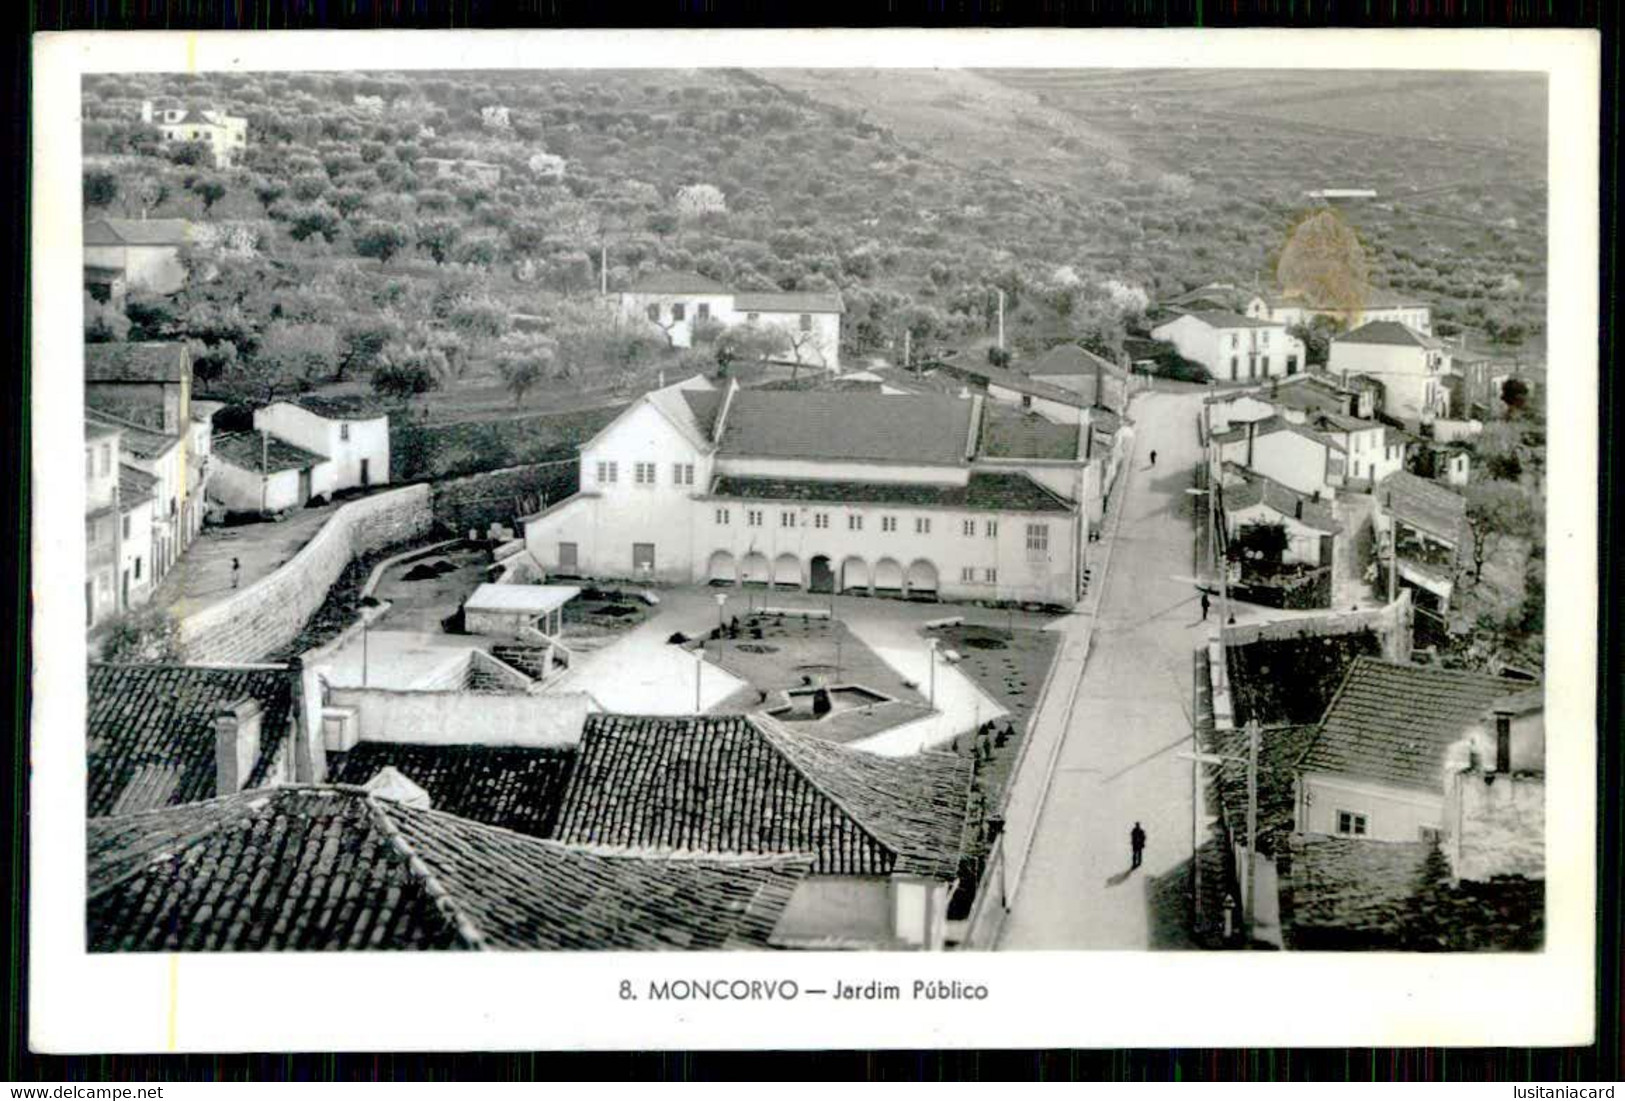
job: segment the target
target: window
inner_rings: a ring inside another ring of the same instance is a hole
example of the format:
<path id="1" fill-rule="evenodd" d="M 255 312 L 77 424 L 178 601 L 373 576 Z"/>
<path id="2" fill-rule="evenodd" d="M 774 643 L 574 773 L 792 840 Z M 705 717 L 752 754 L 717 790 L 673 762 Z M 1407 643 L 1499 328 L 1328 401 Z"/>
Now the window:
<path id="1" fill-rule="evenodd" d="M 673 485 L 694 485 L 694 464 L 688 463 L 673 464 Z"/>
<path id="2" fill-rule="evenodd" d="M 1230 348 L 1233 350 L 1239 347 L 1239 334 L 1235 333 L 1230 333 Z"/>
<path id="3" fill-rule="evenodd" d="M 632 549 L 633 565 L 634 571 L 645 572 L 653 572 L 655 564 L 654 554 L 656 550 L 653 543 L 634 543 Z"/>
<path id="4" fill-rule="evenodd" d="M 104 444 L 101 449 L 100 473 L 104 476 L 108 475 L 111 470 L 111 445 Z"/>
<path id="5" fill-rule="evenodd" d="M 1270 333 L 1268 330 L 1264 330 L 1261 335 L 1261 341 L 1262 347 L 1267 349 L 1269 347 Z"/>
<path id="6" fill-rule="evenodd" d="M 1233 355 L 1230 359 L 1230 379 L 1235 380 L 1238 376 L 1239 357 Z"/>
<path id="7" fill-rule="evenodd" d="M 710 303 L 698 303 L 696 309 L 696 315 L 698 320 L 704 321 L 710 319 Z"/>
<path id="8" fill-rule="evenodd" d="M 717 508 L 715 511 L 715 523 L 720 526 L 726 526 L 731 523 L 730 510 L 726 508 Z"/>
<path id="9" fill-rule="evenodd" d="M 1337 813 L 1337 832 L 1342 835 L 1355 836 L 1366 836 L 1368 828 L 1368 820 L 1366 815 L 1340 810 Z"/>
<path id="10" fill-rule="evenodd" d="M 1262 372 L 1267 377 L 1270 371 L 1270 358 L 1268 355 L 1264 355 L 1261 360 Z"/>
<path id="11" fill-rule="evenodd" d="M 615 484 L 617 480 L 617 463 L 613 461 L 598 461 L 597 466 L 596 479 L 599 484 Z"/>
<path id="12" fill-rule="evenodd" d="M 134 561 L 134 577 L 136 580 L 140 580 L 142 576 L 142 558 L 138 555 Z"/>
<path id="13" fill-rule="evenodd" d="M 799 321 L 799 330 L 804 333 L 808 333 L 812 331 L 812 314 L 800 314 Z"/>
<path id="14" fill-rule="evenodd" d="M 961 582 L 966 583 L 973 583 L 975 579 L 975 568 L 966 566 L 968 567 L 962 567 L 960 578 Z"/>
<path id="15" fill-rule="evenodd" d="M 1419 838 L 1423 843 L 1436 844 L 1442 840 L 1442 831 L 1434 827 L 1423 826 L 1419 828 Z"/>
<path id="16" fill-rule="evenodd" d="M 646 314 L 650 322 L 659 323 L 660 319 L 660 308 L 658 304 L 651 304 L 646 309 Z"/>
<path id="17" fill-rule="evenodd" d="M 882 532 L 894 532 L 896 529 L 896 518 L 891 516 L 882 517 Z"/>
<path id="18" fill-rule="evenodd" d="M 976 529 L 976 522 L 972 519 L 962 520 L 962 534 L 967 537 L 974 537 Z"/>
<path id="19" fill-rule="evenodd" d="M 99 531 L 100 525 L 94 521 L 86 523 L 86 541 L 88 545 L 92 547 L 96 546 L 99 541 Z"/>
<path id="20" fill-rule="evenodd" d="M 93 449 L 87 449 L 85 453 L 86 471 L 86 475 L 87 479 L 95 477 L 95 453 Z"/>
<path id="21" fill-rule="evenodd" d="M 652 462 L 635 462 L 634 467 L 634 480 L 636 485 L 654 485 L 656 481 L 656 464 Z"/>
<path id="22" fill-rule="evenodd" d="M 923 517 L 917 517 L 915 520 L 915 528 L 916 534 L 929 534 L 931 530 L 931 519 Z"/>
<path id="23" fill-rule="evenodd" d="M 761 510 L 752 509 L 747 511 L 747 526 L 754 527 L 758 527 L 762 526 L 763 520 L 763 514 Z"/>
<path id="24" fill-rule="evenodd" d="M 794 528 L 796 525 L 796 513 L 789 511 L 781 511 L 781 528 Z"/>
<path id="25" fill-rule="evenodd" d="M 671 315 L 673 322 L 680 322 L 686 319 L 686 309 L 684 304 L 680 303 L 674 303 L 671 308 Z"/>
<path id="26" fill-rule="evenodd" d="M 850 531 L 863 531 L 863 516 L 856 514 L 850 514 L 848 517 L 848 527 Z"/>
<path id="27" fill-rule="evenodd" d="M 348 441 L 350 438 L 350 424 L 346 422 L 341 422 L 340 427 L 340 441 Z"/>
<path id="28" fill-rule="evenodd" d="M 995 520 L 987 520 L 984 524 L 985 536 L 988 538 L 996 538 L 998 534 L 998 522 Z"/>
<path id="29" fill-rule="evenodd" d="M 1048 524 L 1027 524 L 1026 529 L 1026 548 L 1029 552 L 1038 553 L 1045 553 L 1049 550 L 1048 529 Z"/>
<path id="30" fill-rule="evenodd" d="M 993 584 L 997 582 L 997 572 L 996 568 L 986 568 L 984 571 L 984 580 L 986 583 Z"/>
<path id="31" fill-rule="evenodd" d="M 1031 409 L 1033 400 L 1030 394 L 1022 394 L 1021 404 L 1024 409 Z"/>
<path id="32" fill-rule="evenodd" d="M 121 531 L 122 538 L 128 540 L 131 536 L 131 516 L 127 514 L 122 516 Z"/>
<path id="33" fill-rule="evenodd" d="M 827 513 L 814 513 L 813 521 L 815 529 L 827 529 L 829 525 L 828 522 L 829 518 Z"/>

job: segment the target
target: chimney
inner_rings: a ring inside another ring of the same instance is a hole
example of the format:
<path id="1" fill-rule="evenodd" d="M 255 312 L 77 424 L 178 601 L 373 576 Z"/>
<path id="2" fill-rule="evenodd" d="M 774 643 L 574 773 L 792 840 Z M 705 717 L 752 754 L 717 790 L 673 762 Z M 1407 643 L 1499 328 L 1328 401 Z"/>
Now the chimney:
<path id="1" fill-rule="evenodd" d="M 214 719 L 216 735 L 216 795 L 233 794 L 243 789 L 260 751 L 262 710 L 259 702 L 251 697 L 246 697 L 218 711 Z"/>
<path id="2" fill-rule="evenodd" d="M 1495 723 L 1496 747 L 1495 770 L 1498 773 L 1506 774 L 1512 772 L 1511 751 L 1511 718 L 1509 714 L 1499 713 L 1494 715 Z"/>
<path id="3" fill-rule="evenodd" d="M 1299 520 L 1303 520 L 1303 501 L 1301 497 L 1295 498 L 1295 519 Z"/>
<path id="4" fill-rule="evenodd" d="M 144 124 L 152 124 L 154 116 L 153 104 L 151 100 L 143 100 L 141 110 L 141 119 Z"/>

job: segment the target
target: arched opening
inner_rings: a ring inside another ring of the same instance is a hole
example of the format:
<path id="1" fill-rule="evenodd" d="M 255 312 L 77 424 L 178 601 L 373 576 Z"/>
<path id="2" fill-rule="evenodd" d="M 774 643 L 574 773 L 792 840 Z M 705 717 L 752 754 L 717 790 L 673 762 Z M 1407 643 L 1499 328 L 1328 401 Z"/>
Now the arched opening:
<path id="1" fill-rule="evenodd" d="M 901 595 L 903 591 L 903 569 L 897 561 L 889 558 L 883 558 L 877 562 L 874 575 L 873 588 L 877 594 Z"/>
<path id="2" fill-rule="evenodd" d="M 707 580 L 714 585 L 732 585 L 736 583 L 738 575 L 738 564 L 733 554 L 725 550 L 717 550 L 710 557 L 707 570 Z"/>
<path id="3" fill-rule="evenodd" d="M 764 554 L 753 552 L 746 555 L 742 561 L 740 574 L 743 585 L 766 585 L 770 584 L 772 576 L 770 563 Z"/>
<path id="4" fill-rule="evenodd" d="M 938 594 L 938 572 L 933 563 L 923 559 L 917 559 L 909 567 L 907 573 L 907 595 L 912 598 L 935 599 Z"/>
<path id="5" fill-rule="evenodd" d="M 840 578 L 840 591 L 868 590 L 871 583 L 869 567 L 863 558 L 855 556 L 849 556 L 842 562 Z"/>
<path id="6" fill-rule="evenodd" d="M 816 593 L 830 593 L 834 591 L 835 585 L 835 577 L 829 557 L 824 555 L 817 555 L 811 559 L 809 567 L 809 591 Z"/>
<path id="7" fill-rule="evenodd" d="M 784 553 L 776 558 L 773 565 L 773 587 L 801 588 L 802 583 L 802 575 L 799 559 L 794 554 Z"/>

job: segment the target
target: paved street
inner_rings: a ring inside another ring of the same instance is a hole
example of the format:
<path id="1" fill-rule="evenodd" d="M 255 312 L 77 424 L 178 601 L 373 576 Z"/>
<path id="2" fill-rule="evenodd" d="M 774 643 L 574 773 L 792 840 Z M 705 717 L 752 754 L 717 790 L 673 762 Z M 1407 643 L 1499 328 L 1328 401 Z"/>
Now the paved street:
<path id="1" fill-rule="evenodd" d="M 1134 404 L 1137 442 L 1090 653 L 1071 724 L 1041 816 L 1035 842 L 999 947 L 1009 949 L 1133 949 L 1186 946 L 1183 880 L 1191 857 L 1193 765 L 1176 754 L 1189 751 L 1193 651 L 1205 641 L 1198 594 L 1193 584 L 1193 514 L 1201 515 L 1202 499 L 1185 494 L 1200 453 L 1195 428 L 1200 392 L 1142 394 Z M 1143 868 L 1130 872 L 1129 832 L 1137 820 L 1149 834 Z M 1155 469 L 1148 462 L 1151 450 L 1158 452 Z"/>

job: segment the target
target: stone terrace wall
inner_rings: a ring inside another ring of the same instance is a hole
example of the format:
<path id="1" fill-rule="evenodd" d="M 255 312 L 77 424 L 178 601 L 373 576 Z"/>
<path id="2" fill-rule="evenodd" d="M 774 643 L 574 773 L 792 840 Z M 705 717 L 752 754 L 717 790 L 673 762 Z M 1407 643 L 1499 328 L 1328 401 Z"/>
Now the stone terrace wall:
<path id="1" fill-rule="evenodd" d="M 377 494 L 351 502 L 337 510 L 310 541 L 286 564 L 228 599 L 183 619 L 180 626 L 182 642 L 189 662 L 252 662 L 292 641 L 323 602 L 328 591 L 355 555 L 430 532 L 433 522 L 430 487 L 419 485 Z"/>
<path id="2" fill-rule="evenodd" d="M 483 534 L 491 523 L 514 524 L 520 515 L 539 510 L 543 503 L 555 503 L 575 493 L 579 487 L 579 461 L 573 459 L 512 467 L 438 482 L 432 486 L 434 517 L 453 532 L 464 535 L 473 527 Z"/>

